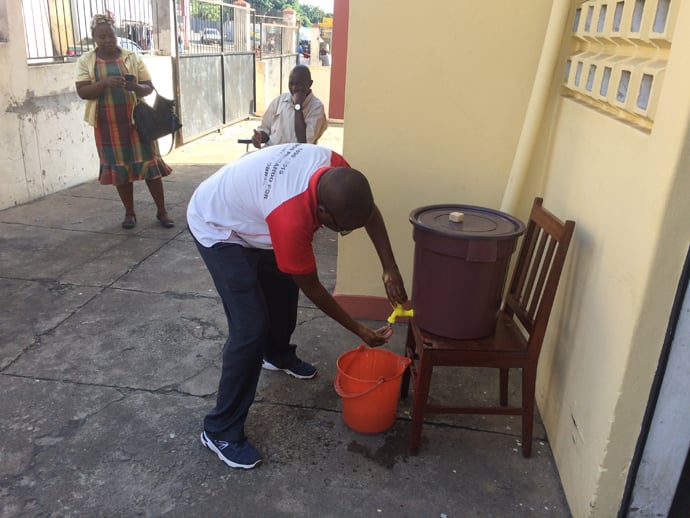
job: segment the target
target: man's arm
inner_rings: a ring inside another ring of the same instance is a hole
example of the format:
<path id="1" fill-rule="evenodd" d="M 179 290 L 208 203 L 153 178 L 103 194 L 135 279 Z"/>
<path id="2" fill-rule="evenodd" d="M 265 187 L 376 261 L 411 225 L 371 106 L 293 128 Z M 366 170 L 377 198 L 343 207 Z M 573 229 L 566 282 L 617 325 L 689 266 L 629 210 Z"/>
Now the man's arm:
<path id="1" fill-rule="evenodd" d="M 304 116 L 306 131 L 306 142 L 316 144 L 327 128 L 328 124 L 324 106 L 322 102 L 312 94 L 312 98 L 309 103 L 307 108 L 304 112 Z"/>
<path id="2" fill-rule="evenodd" d="M 256 129 L 254 131 L 251 141 L 255 148 L 261 148 L 262 144 L 267 142 L 270 138 L 271 126 L 273 118 L 277 108 L 278 98 L 273 99 L 267 108 L 262 117 L 261 125 Z"/>
<path id="3" fill-rule="evenodd" d="M 332 296 L 321 283 L 315 270 L 311 273 L 300 275 L 293 275 L 294 280 L 298 286 L 304 293 L 318 308 L 345 328 L 349 330 L 358 336 L 368 345 L 374 347 L 382 345 L 385 343 L 392 333 L 387 326 L 374 330 L 354 320 L 335 300 Z"/>
<path id="4" fill-rule="evenodd" d="M 365 226 L 367 232 L 376 250 L 383 269 L 383 281 L 387 296 L 392 305 L 401 304 L 405 303 L 408 298 L 405 290 L 403 281 L 396 262 L 394 256 L 383 218 L 377 206 L 374 204 L 374 210 L 371 217 Z"/>

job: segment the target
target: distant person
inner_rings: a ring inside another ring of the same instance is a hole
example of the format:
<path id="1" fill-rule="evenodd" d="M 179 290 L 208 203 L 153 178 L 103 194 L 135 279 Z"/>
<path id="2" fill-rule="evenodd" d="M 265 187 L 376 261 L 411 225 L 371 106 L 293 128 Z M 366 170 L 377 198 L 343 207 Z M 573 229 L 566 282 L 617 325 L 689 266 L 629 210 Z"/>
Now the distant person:
<path id="1" fill-rule="evenodd" d="M 331 57 L 329 51 L 329 47 L 321 47 L 320 50 L 320 61 L 322 66 L 330 66 L 331 64 Z"/>
<path id="2" fill-rule="evenodd" d="M 273 99 L 263 115 L 261 125 L 255 130 L 251 140 L 255 148 L 261 148 L 264 144 L 268 146 L 289 143 L 307 143 L 316 144 L 327 128 L 327 120 L 323 103 L 312 93 L 311 87 L 313 83 L 309 68 L 304 65 L 297 65 L 290 73 L 288 86 L 289 91 Z"/>
<path id="3" fill-rule="evenodd" d="M 223 348 L 221 372 L 215 407 L 205 418 L 200 441 L 230 467 L 249 469 L 261 462 L 261 455 L 245 436 L 245 420 L 253 402 L 262 367 L 271 370 L 280 370 L 299 379 L 312 379 L 316 374 L 316 367 L 298 358 L 295 345 L 289 343 L 297 322 L 298 296 L 300 290 L 323 312 L 372 347 L 384 345 L 392 333 L 389 326 L 374 329 L 353 319 L 336 301 L 319 280 L 312 242 L 315 233 L 322 225 L 342 235 L 364 227 L 381 262 L 383 285 L 391 305 L 407 302 L 407 295 L 390 243 L 382 215 L 376 205 L 367 179 L 362 173 L 350 167 L 343 157 L 327 148 L 308 144 L 283 144 L 245 155 L 238 160 L 223 167 L 200 184 L 191 197 L 187 211 L 187 221 L 198 250 L 210 273 L 227 317 L 229 335 Z"/>
<path id="4" fill-rule="evenodd" d="M 301 42 L 298 44 L 297 55 L 297 64 L 299 65 L 301 62 L 301 60 L 304 55 L 304 49 Z"/>
<path id="5" fill-rule="evenodd" d="M 144 62 L 138 54 L 120 47 L 116 35 L 113 14 L 96 14 L 91 21 L 91 30 L 96 48 L 81 55 L 77 62 L 75 74 L 75 87 L 80 98 L 87 100 L 84 119 L 94 128 L 95 140 L 100 162 L 99 183 L 115 186 L 126 212 L 121 227 L 127 229 L 133 229 L 137 222 L 134 206 L 133 191 L 133 181 L 144 180 L 157 208 L 156 218 L 163 227 L 170 228 L 175 224 L 166 211 L 162 178 L 170 174 L 172 170 L 161 158 L 157 141 L 143 142 L 132 122 L 132 112 L 139 98 L 147 96 L 154 90 L 150 75 Z"/>

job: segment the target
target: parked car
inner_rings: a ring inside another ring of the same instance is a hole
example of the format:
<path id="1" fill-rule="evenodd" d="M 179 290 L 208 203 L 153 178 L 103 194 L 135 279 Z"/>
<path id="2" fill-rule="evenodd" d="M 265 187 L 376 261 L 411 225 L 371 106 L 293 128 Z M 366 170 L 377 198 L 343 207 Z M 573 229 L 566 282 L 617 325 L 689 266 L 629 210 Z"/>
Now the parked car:
<path id="1" fill-rule="evenodd" d="M 121 48 L 129 50 L 140 54 L 144 54 L 149 52 L 140 47 L 137 43 L 129 39 L 118 37 L 118 44 Z"/>
<path id="2" fill-rule="evenodd" d="M 201 43 L 206 44 L 221 44 L 221 35 L 218 29 L 212 28 L 206 28 L 202 30 Z"/>
<path id="3" fill-rule="evenodd" d="M 92 38 L 86 38 L 81 39 L 82 40 L 74 45 L 68 45 L 66 53 L 69 56 L 74 56 L 79 55 L 95 48 L 95 45 Z"/>

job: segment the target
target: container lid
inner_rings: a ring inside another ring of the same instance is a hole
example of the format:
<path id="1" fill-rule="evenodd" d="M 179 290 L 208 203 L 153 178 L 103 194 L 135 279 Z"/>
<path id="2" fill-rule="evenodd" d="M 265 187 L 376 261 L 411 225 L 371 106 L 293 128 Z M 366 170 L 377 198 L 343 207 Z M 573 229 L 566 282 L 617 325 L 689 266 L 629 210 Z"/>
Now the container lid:
<path id="1" fill-rule="evenodd" d="M 444 205 L 433 205 L 417 208 L 411 212 L 409 218 L 411 223 L 418 229 L 445 236 L 473 240 L 481 240 L 490 239 L 495 240 L 516 238 L 525 232 L 525 225 L 518 219 L 506 213 L 496 210 L 475 206 L 465 205 L 448 204 Z"/>

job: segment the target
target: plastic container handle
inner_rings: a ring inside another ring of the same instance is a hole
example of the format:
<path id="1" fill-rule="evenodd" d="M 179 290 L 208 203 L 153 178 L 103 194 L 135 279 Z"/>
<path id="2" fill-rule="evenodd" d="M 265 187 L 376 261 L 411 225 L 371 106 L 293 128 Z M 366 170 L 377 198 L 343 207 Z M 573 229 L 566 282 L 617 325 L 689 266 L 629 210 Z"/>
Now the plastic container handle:
<path id="1" fill-rule="evenodd" d="M 340 381 L 340 373 L 337 373 L 334 383 L 334 388 L 336 392 L 340 397 L 348 399 L 352 399 L 356 398 L 361 397 L 371 392 L 382 384 L 387 381 L 382 377 L 377 380 L 376 384 L 360 393 L 356 394 L 347 393 L 342 387 Z"/>

